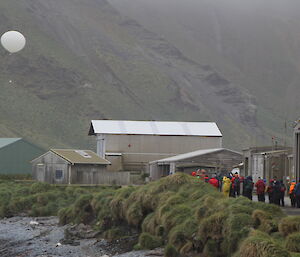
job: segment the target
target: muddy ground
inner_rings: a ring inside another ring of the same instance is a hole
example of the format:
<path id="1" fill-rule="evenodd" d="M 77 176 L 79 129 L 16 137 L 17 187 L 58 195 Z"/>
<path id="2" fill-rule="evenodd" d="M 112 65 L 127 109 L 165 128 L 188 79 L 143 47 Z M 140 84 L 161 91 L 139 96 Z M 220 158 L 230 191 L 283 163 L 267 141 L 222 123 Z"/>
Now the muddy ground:
<path id="1" fill-rule="evenodd" d="M 163 256 L 162 250 L 146 251 L 130 251 L 132 242 L 124 241 L 107 242 L 106 240 L 93 238 L 93 232 L 83 228 L 86 239 L 70 239 L 70 237 L 65 237 L 65 230 L 74 231 L 73 226 L 59 226 L 57 217 L 38 218 L 24 217 L 14 217 L 12 218 L 0 220 L 0 256 L 3 257 L 101 257 L 105 255 L 112 257 L 130 257 Z"/>

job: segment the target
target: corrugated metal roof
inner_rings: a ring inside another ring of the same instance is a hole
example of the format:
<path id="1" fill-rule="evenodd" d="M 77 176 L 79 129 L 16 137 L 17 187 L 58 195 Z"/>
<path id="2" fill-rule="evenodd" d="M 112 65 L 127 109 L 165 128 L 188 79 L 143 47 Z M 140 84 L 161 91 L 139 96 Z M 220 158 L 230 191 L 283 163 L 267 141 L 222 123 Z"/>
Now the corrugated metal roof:
<path id="1" fill-rule="evenodd" d="M 84 150 L 64 149 L 51 149 L 51 151 L 66 160 L 73 164 L 100 164 L 107 165 L 111 163 L 105 159 L 102 158 L 92 151 L 90 150 Z"/>
<path id="2" fill-rule="evenodd" d="M 218 148 L 214 149 L 211 149 L 199 150 L 191 152 L 178 155 L 162 159 L 150 162 L 150 164 L 155 163 L 168 163 L 175 162 L 191 158 L 195 157 L 202 156 L 209 154 L 222 152 L 224 151 L 240 155 L 241 157 L 242 155 L 243 154 L 232 150 L 231 150 L 224 148 Z"/>
<path id="3" fill-rule="evenodd" d="M 189 136 L 208 136 L 221 137 L 222 135 L 216 123 L 214 122 L 186 122 L 164 121 L 135 121 L 113 120 L 92 120 L 89 135 L 102 134 L 121 134 L 144 135 L 166 135 Z"/>
<path id="4" fill-rule="evenodd" d="M 0 148 L 2 148 L 6 146 L 16 142 L 22 139 L 20 138 L 0 138 Z"/>

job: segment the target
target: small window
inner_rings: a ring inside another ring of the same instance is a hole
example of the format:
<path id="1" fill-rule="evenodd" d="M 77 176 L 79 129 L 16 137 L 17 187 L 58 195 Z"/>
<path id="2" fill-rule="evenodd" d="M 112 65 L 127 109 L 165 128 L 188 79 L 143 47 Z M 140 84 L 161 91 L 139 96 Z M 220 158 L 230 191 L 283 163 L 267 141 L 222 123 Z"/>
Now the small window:
<path id="1" fill-rule="evenodd" d="M 92 158 L 92 156 L 91 156 L 87 153 L 84 151 L 80 150 L 76 150 L 74 151 L 83 157 L 86 158 Z"/>
<path id="2" fill-rule="evenodd" d="M 62 179 L 63 177 L 63 170 L 56 170 L 55 175 L 55 179 L 58 180 Z"/>

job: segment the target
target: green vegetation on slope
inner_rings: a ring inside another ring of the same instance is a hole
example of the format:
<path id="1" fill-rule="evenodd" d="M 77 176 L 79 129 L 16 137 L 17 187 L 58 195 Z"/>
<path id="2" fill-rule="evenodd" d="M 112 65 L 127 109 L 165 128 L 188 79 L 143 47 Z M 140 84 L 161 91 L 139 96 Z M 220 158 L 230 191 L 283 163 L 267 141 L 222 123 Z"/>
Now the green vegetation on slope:
<path id="1" fill-rule="evenodd" d="M 155 56 L 140 42 L 129 31 L 126 19 L 122 19 L 116 11 L 104 0 L 98 1 L 88 0 L 89 4 L 85 3 L 74 5 L 72 0 L 63 0 L 58 2 L 50 0 L 46 3 L 34 0 L 23 2 L 14 0 L 0 2 L 0 33 L 13 28 L 22 31 L 27 38 L 27 44 L 25 50 L 12 56 L 0 48 L 0 61 L 1 75 L 0 84 L 1 92 L 0 101 L 1 117 L 0 133 L 4 136 L 21 136 L 45 147 L 86 147 L 91 146 L 92 142 L 87 136 L 88 129 L 91 119 L 111 118 L 116 119 L 164 119 L 168 120 L 177 119 L 201 120 L 206 118 L 204 109 L 201 113 L 185 105 L 180 98 L 179 82 L 164 72 L 156 64 L 156 57 L 163 62 L 169 62 L 162 56 Z M 141 36 L 148 35 L 140 26 L 133 31 Z M 155 43 L 155 36 L 148 41 Z"/>
<path id="2" fill-rule="evenodd" d="M 226 198 L 209 185 L 185 174 L 176 174 L 140 187 L 126 187 L 122 188 L 102 187 L 83 188 L 54 186 L 38 183 L 24 185 L 11 182 L 1 182 L 0 201 L 0 217 L 9 216 L 26 211 L 35 216 L 44 215 L 59 215 L 61 224 L 74 223 L 81 223 L 90 224 L 104 236 L 110 239 L 120 238 L 127 235 L 131 228 L 140 232 L 139 242 L 135 249 L 151 248 L 166 246 L 166 256 L 178 255 L 189 256 L 196 254 L 203 253 L 207 256 L 271 256 L 275 257 L 290 256 L 289 250 L 298 252 L 300 221 L 298 217 L 285 217 L 280 208 L 276 206 L 257 202 L 253 202 L 243 197 L 237 198 Z"/>
<path id="3" fill-rule="evenodd" d="M 1 90 L 0 101 L 0 132 L 3 137 L 23 137 L 43 147 L 64 147 L 91 148 L 95 146 L 93 138 L 88 138 L 87 133 L 91 119 L 173 120 L 196 121 L 217 121 L 224 136 L 224 141 L 227 147 L 243 148 L 258 142 L 269 143 L 275 129 L 279 137 L 281 131 L 278 126 L 279 118 L 275 121 L 269 110 L 256 104 L 256 95 L 233 80 L 231 76 L 218 67 L 223 61 L 218 62 L 221 54 L 213 50 L 214 58 L 198 58 L 198 54 L 189 54 L 162 33 L 151 32 L 134 20 L 121 14 L 106 0 L 94 0 L 78 1 L 75 5 L 73 0 L 47 1 L 30 0 L 26 1 L 11 0 L 0 2 L 0 33 L 13 28 L 22 31 L 27 38 L 27 45 L 23 52 L 11 56 L 0 47 L 0 86 Z M 189 47 L 190 40 L 184 39 L 184 45 L 192 51 L 196 46 Z M 168 31 L 177 36 L 176 29 Z M 200 46 L 199 52 L 204 52 Z M 212 63 L 207 61 L 213 59 Z"/>

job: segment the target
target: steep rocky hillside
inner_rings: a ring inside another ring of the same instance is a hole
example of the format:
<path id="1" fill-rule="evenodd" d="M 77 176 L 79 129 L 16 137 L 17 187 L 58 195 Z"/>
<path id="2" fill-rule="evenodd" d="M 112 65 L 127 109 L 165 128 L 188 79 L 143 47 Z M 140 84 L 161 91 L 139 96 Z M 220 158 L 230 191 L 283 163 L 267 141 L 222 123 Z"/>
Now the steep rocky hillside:
<path id="1" fill-rule="evenodd" d="M 28 44 L 25 50 L 15 55 L 9 55 L 1 48 L 0 53 L 0 84 L 1 90 L 0 99 L 0 136 L 21 136 L 46 147 L 89 147 L 94 145 L 93 139 L 87 137 L 88 126 L 91 119 L 109 118 L 114 119 L 189 120 L 217 121 L 224 135 L 226 146 L 240 148 L 250 144 L 267 142 L 275 129 L 270 124 L 277 122 L 272 113 L 277 113 L 266 105 L 261 104 L 260 95 L 244 86 L 242 78 L 236 79 L 235 74 L 232 70 L 233 65 L 227 65 L 229 69 L 220 69 L 219 64 L 225 59 L 220 57 L 220 63 L 215 63 L 207 57 L 202 59 L 197 55 L 188 52 L 190 41 L 186 40 L 187 47 L 183 47 L 159 31 L 149 21 L 149 27 L 144 24 L 144 20 L 119 11 L 105 0 L 29 0 L 23 1 L 12 0 L 0 2 L 0 33 L 12 28 L 21 31 L 27 36 Z M 139 8 L 140 4 L 126 0 L 131 7 Z M 259 118 L 265 116 L 271 115 L 266 122 Z M 173 35 L 180 35 L 181 31 L 176 29 Z"/>
<path id="2" fill-rule="evenodd" d="M 298 118 L 300 105 L 299 69 L 300 65 L 300 2 L 292 0 L 283 1 L 279 0 L 268 0 L 264 1 L 256 0 L 230 0 L 226 1 L 218 0 L 188 0 L 184 1 L 176 0 L 109 0 L 122 14 L 135 19 L 142 25 L 163 37 L 175 46 L 187 57 L 199 63 L 211 65 L 232 82 L 240 85 L 254 97 L 257 108 L 257 125 L 266 129 L 268 137 L 277 136 L 283 143 L 285 135 L 284 122 L 287 121 L 287 127 L 291 127 L 291 122 Z M 292 131 L 288 130 L 288 134 Z"/>

